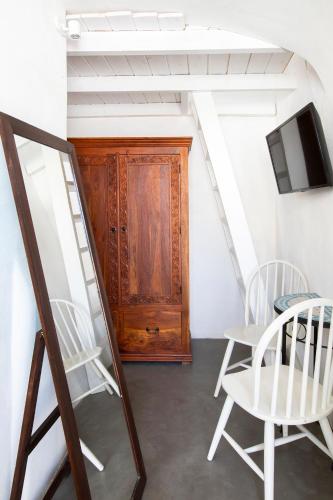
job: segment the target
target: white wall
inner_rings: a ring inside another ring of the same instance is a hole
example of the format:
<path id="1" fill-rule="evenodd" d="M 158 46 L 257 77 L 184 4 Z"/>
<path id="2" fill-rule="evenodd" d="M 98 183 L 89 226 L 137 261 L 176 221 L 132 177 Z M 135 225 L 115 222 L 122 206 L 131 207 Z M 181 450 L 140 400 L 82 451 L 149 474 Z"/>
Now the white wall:
<path id="1" fill-rule="evenodd" d="M 66 78 L 65 41 L 54 29 L 54 17 L 62 14 L 62 8 L 57 0 L 27 2 L 23 0 L 18 0 L 2 4 L 0 20 L 1 71 L 0 86 L 0 110 L 15 116 L 65 138 L 66 124 Z M 39 326 L 33 293 L 15 210 L 4 163 L 0 161 L 0 198 L 1 202 L 0 221 L 0 286 L 1 294 L 0 335 L 1 341 L 0 358 L 0 392 L 2 399 L 0 414 L 0 468 L 1 472 L 0 489 L 0 499 L 8 499 L 11 479 L 15 462 L 17 447 L 35 332 Z M 23 498 L 30 500 L 39 498 L 64 450 L 62 431 L 58 422 L 38 446 L 29 459 Z M 44 363 L 36 420 L 37 426 L 55 406 L 55 400 L 48 365 Z"/>
<path id="2" fill-rule="evenodd" d="M 88 119 L 69 119 L 68 124 L 68 136 L 72 137 L 107 136 L 193 136 L 193 143 L 189 161 L 190 234 L 190 309 L 191 333 L 193 338 L 204 337 L 213 338 L 222 336 L 224 329 L 237 323 L 242 320 L 243 309 L 230 258 L 226 245 L 222 226 L 219 220 L 215 199 L 210 186 L 210 182 L 204 161 L 200 143 L 192 117 L 184 117 L 110 118 Z"/>
<path id="3" fill-rule="evenodd" d="M 331 216 L 333 204 L 333 188 L 324 188 L 302 193 L 295 193 L 278 196 L 277 213 L 277 255 L 293 262 L 302 269 L 308 278 L 310 289 L 324 296 L 333 297 L 333 273 L 331 263 L 333 248 L 333 234 Z M 313 100 L 321 118 L 331 159 L 333 159 L 333 125 L 331 108 L 327 103 L 325 92 L 314 70 L 296 58 L 289 70 L 298 77 L 299 85 L 298 90 L 287 98 L 279 102 L 276 123 L 280 124 L 303 106 Z"/>

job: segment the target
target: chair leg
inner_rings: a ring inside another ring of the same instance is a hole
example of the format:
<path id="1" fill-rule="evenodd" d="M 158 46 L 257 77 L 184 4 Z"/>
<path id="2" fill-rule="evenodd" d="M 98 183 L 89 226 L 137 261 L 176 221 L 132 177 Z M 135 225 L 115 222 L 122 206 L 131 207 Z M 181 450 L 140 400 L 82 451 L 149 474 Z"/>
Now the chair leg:
<path id="1" fill-rule="evenodd" d="M 112 396 L 114 394 L 112 390 L 110 385 L 107 383 L 106 382 L 105 387 L 106 391 Z"/>
<path id="2" fill-rule="evenodd" d="M 219 394 L 222 384 L 222 379 L 225 374 L 228 367 L 232 352 L 234 345 L 235 342 L 233 340 L 229 340 L 223 360 L 218 378 L 214 394 L 214 397 L 217 398 Z"/>
<path id="3" fill-rule="evenodd" d="M 80 443 L 82 452 L 85 457 L 100 471 L 102 471 L 104 470 L 104 466 L 97 458 L 92 452 L 85 444 L 80 438 Z"/>
<path id="4" fill-rule="evenodd" d="M 288 437 L 288 426 L 286 425 L 282 425 L 282 433 L 283 437 Z"/>
<path id="5" fill-rule="evenodd" d="M 99 359 L 94 359 L 94 362 L 106 380 L 115 391 L 120 398 L 120 393 L 119 388 L 117 384 L 111 375 Z"/>
<path id="6" fill-rule="evenodd" d="M 211 444 L 207 458 L 210 462 L 213 460 L 215 453 L 223 432 L 226 425 L 231 411 L 233 406 L 234 402 L 230 396 L 228 395 L 226 399 L 222 410 L 219 419 Z"/>
<path id="7" fill-rule="evenodd" d="M 274 500 L 274 460 L 275 444 L 274 427 L 274 423 L 270 422 L 265 422 L 264 439 L 264 482 L 265 496 L 265 500 Z"/>
<path id="8" fill-rule="evenodd" d="M 327 445 L 327 447 L 333 459 L 333 432 L 327 417 L 319 421 L 321 428 L 323 434 Z"/>

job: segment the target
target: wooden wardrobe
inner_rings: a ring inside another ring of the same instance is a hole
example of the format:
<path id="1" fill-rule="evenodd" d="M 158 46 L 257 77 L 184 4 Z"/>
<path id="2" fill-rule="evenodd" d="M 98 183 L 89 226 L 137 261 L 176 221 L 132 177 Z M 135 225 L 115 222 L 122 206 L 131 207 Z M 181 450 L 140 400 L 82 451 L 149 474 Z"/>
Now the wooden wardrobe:
<path id="1" fill-rule="evenodd" d="M 88 208 L 117 335 L 121 358 L 128 361 L 191 361 L 189 322 L 188 208 L 188 153 L 193 139 L 185 138 L 74 138 L 69 139 L 75 146 L 81 171 Z"/>

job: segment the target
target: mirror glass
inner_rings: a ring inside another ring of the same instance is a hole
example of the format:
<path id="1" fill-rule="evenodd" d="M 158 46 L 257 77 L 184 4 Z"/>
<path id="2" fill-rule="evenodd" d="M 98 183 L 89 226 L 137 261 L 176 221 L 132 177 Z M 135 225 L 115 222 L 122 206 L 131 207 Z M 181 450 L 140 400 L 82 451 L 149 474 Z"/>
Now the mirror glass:
<path id="1" fill-rule="evenodd" d="M 93 261 L 74 173 L 69 155 L 23 137 L 15 136 L 18 153 L 47 287 L 72 400 L 92 497 L 98 499 L 108 498 L 123 500 L 131 497 L 137 478 L 117 377 L 114 370 L 106 323 Z M 54 499 L 76 498 L 73 483 L 70 477 L 61 482 Z"/>

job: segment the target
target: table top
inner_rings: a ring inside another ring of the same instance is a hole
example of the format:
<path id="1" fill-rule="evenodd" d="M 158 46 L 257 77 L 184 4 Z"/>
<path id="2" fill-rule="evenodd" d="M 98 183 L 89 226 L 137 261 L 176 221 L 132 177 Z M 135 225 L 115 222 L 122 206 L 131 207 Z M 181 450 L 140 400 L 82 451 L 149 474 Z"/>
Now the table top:
<path id="1" fill-rule="evenodd" d="M 282 296 L 278 298 L 274 301 L 274 309 L 277 313 L 281 314 L 290 307 L 296 304 L 305 300 L 316 298 L 320 298 L 320 295 L 314 292 L 307 293 L 290 294 Z M 331 307 L 325 307 L 324 316 L 324 327 L 329 326 L 331 321 L 332 309 Z M 313 310 L 312 323 L 319 323 L 319 308 L 314 308 Z M 307 322 L 307 314 L 299 314 L 298 319 Z"/>

